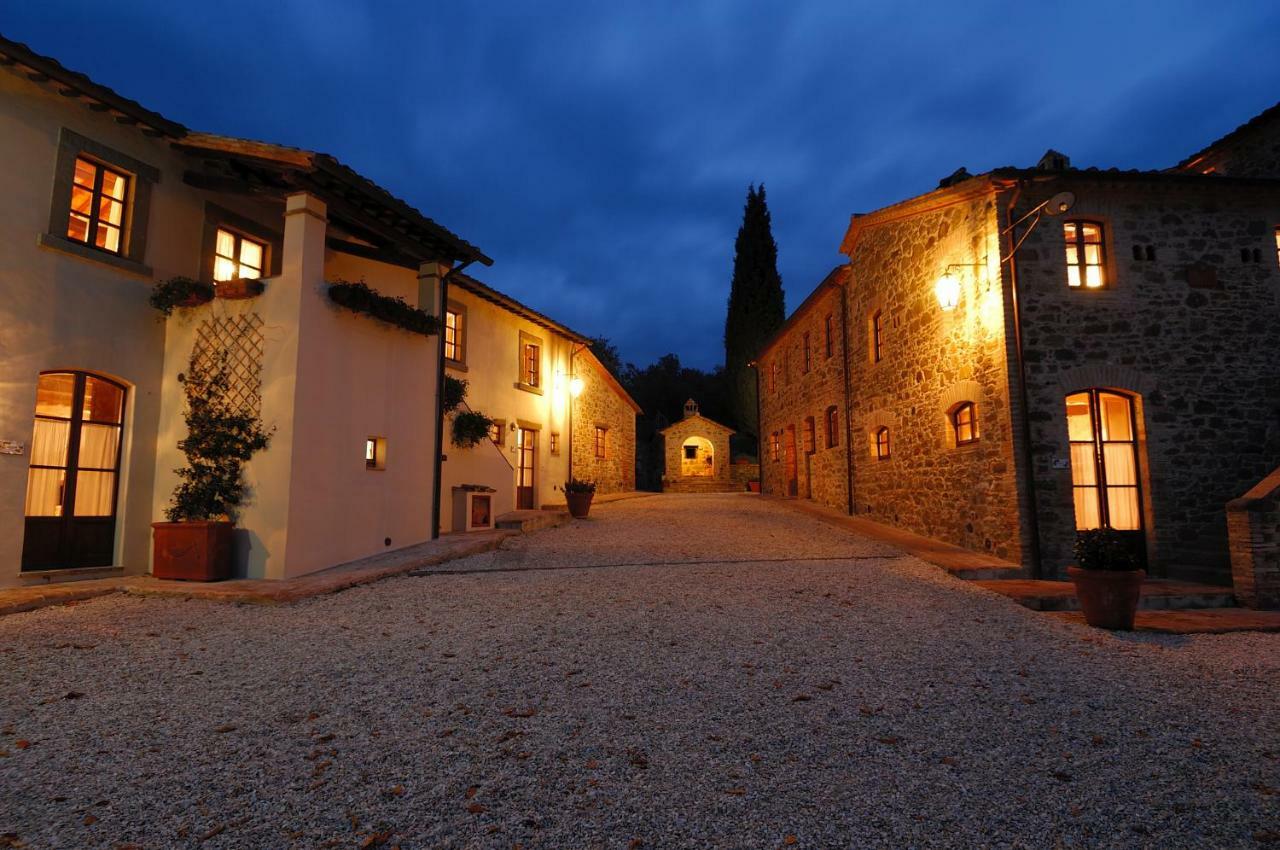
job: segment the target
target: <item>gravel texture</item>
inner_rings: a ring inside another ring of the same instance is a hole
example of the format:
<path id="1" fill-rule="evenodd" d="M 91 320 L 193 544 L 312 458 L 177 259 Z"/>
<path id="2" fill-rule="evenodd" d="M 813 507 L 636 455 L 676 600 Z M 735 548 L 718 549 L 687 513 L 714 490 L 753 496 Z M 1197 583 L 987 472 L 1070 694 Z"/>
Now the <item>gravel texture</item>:
<path id="1" fill-rule="evenodd" d="M 589 520 L 516 540 L 455 566 L 489 571 L 398 578 L 281 608 L 119 596 L 0 618 L 0 835 L 0 847 L 381 847 L 1252 847 L 1280 841 L 1280 635 L 1116 636 L 1042 617 L 878 545 L 759 497 L 660 496 L 600 506 Z"/>

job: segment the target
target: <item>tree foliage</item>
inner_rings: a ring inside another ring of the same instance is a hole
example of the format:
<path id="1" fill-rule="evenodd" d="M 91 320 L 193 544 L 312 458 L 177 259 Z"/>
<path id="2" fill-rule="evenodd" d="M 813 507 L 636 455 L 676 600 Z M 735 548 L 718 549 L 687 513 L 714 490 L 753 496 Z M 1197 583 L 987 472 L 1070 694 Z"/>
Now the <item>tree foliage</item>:
<path id="1" fill-rule="evenodd" d="M 725 374 L 731 411 L 730 423 L 746 434 L 758 436 L 757 384 L 755 370 L 748 365 L 756 356 L 761 346 L 785 321 L 785 302 L 781 279 L 777 270 L 777 247 L 771 232 L 771 220 L 766 201 L 765 188 L 762 183 L 758 190 L 753 186 L 749 188 L 742 225 L 736 239 L 734 264 L 725 327 Z"/>

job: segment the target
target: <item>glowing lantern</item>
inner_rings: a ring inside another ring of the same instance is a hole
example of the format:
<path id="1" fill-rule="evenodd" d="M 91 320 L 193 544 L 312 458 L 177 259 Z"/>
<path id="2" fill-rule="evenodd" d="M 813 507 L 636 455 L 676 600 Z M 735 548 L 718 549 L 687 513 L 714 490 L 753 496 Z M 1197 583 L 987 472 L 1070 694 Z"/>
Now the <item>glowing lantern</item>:
<path id="1" fill-rule="evenodd" d="M 583 379 L 574 376 L 569 383 L 569 390 L 571 397 L 576 398 L 580 396 L 584 389 L 584 383 Z"/>
<path id="2" fill-rule="evenodd" d="M 935 286 L 935 294 L 942 310 L 947 311 L 953 310 L 957 305 L 960 298 L 961 288 L 959 278 L 950 271 L 946 271 L 938 280 Z"/>

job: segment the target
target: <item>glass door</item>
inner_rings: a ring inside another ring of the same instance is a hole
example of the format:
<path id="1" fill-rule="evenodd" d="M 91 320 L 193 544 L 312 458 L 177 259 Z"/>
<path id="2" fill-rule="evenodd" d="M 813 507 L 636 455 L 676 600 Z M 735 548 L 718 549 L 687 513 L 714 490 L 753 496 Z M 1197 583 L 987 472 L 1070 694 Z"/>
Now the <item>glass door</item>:
<path id="1" fill-rule="evenodd" d="M 44 373 L 39 378 L 25 509 L 25 526 L 22 567 L 25 571 L 112 565 L 113 557 L 125 388 L 109 380 L 79 372 Z"/>
<path id="2" fill-rule="evenodd" d="M 1142 513 L 1142 497 L 1138 472 L 1137 427 L 1133 400 L 1129 396 L 1105 390 L 1092 389 L 1067 396 L 1066 403 L 1076 526 L 1078 531 L 1100 528 L 1110 528 L 1130 536 L 1140 561 L 1145 563 L 1145 544 Z"/>
<path id="3" fill-rule="evenodd" d="M 535 474 L 536 465 L 537 431 L 532 429 L 521 428 L 517 430 L 517 509 L 534 509 L 536 505 Z"/>

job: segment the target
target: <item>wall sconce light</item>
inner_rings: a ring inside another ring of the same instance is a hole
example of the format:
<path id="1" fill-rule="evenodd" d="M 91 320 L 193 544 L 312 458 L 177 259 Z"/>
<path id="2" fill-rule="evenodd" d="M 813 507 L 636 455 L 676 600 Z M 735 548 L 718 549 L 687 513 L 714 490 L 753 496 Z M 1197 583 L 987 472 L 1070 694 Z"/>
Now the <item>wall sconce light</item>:
<path id="1" fill-rule="evenodd" d="M 585 387 L 584 380 L 578 377 L 572 377 L 569 383 L 569 392 L 572 398 L 578 398 L 582 393 Z"/>
<path id="2" fill-rule="evenodd" d="M 937 281 L 935 287 L 935 295 L 942 311 L 951 311 L 956 307 L 960 299 L 961 289 L 960 281 L 957 275 L 949 267 Z"/>

